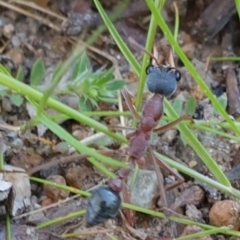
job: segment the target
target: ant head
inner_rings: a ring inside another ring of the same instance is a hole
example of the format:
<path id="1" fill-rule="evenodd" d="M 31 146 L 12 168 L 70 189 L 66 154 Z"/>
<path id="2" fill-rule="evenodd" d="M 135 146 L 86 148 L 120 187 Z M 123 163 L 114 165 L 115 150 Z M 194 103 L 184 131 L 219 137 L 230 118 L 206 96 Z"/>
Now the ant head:
<path id="1" fill-rule="evenodd" d="M 181 78 L 181 73 L 177 70 L 174 68 L 170 68 L 163 66 L 159 67 L 157 66 L 149 65 L 146 69 L 147 78 L 146 80 L 147 86 L 149 91 L 153 93 L 158 93 L 163 95 L 167 97 L 172 95 L 175 91 L 177 86 L 177 80 L 178 82 Z"/>

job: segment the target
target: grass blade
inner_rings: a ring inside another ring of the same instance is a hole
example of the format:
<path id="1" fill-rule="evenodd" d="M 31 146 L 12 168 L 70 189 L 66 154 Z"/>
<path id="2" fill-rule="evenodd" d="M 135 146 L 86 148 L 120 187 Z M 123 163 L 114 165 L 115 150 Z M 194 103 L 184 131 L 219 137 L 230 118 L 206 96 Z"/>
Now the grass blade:
<path id="1" fill-rule="evenodd" d="M 124 42 L 119 34 L 116 30 L 113 24 L 102 7 L 98 0 L 94 0 L 94 2 L 106 26 L 110 33 L 120 50 L 124 55 L 127 60 L 128 61 L 135 72 L 138 73 L 140 72 L 141 68 L 139 64 L 127 46 Z"/>
<path id="2" fill-rule="evenodd" d="M 192 76 L 193 78 L 200 87 L 202 90 L 212 103 L 213 105 L 229 124 L 234 132 L 238 135 L 240 136 L 240 129 L 238 129 L 234 123 L 223 108 L 221 106 L 206 84 L 197 72 L 192 64 L 183 52 L 179 45 L 178 44 L 175 40 L 172 34 L 164 20 L 151 0 L 145 0 L 150 10 L 154 16 L 156 21 L 157 21 L 158 25 L 171 45 L 173 49 L 179 57 L 183 63 L 186 68 Z"/>

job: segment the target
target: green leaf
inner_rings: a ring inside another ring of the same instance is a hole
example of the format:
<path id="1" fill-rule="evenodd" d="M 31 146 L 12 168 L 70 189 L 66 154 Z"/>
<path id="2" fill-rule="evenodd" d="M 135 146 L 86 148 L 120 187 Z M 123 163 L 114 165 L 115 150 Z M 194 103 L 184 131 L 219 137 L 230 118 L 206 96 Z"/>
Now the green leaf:
<path id="1" fill-rule="evenodd" d="M 192 116 L 195 112 L 196 108 L 197 104 L 196 106 L 196 101 L 194 97 L 192 96 L 190 96 L 187 101 L 185 105 L 185 113 L 186 113 Z"/>
<path id="2" fill-rule="evenodd" d="M 186 146 L 188 142 L 187 141 L 186 136 L 180 132 L 180 138 L 182 141 L 184 146 Z"/>
<path id="3" fill-rule="evenodd" d="M 87 112 L 92 110 L 91 107 L 90 103 L 88 102 L 90 101 L 86 101 L 86 100 L 82 95 L 79 99 L 79 110 L 82 112 Z"/>
<path id="4" fill-rule="evenodd" d="M 7 90 L 8 89 L 0 89 L 0 96 L 4 96 L 3 97 L 8 95 Z"/>
<path id="5" fill-rule="evenodd" d="M 123 80 L 116 80 L 112 81 L 108 83 L 105 85 L 107 90 L 111 91 L 115 91 L 120 89 L 127 83 Z"/>
<path id="6" fill-rule="evenodd" d="M 223 109 L 226 109 L 227 105 L 227 96 L 225 92 L 224 94 L 223 94 L 218 98 L 217 99 L 217 100 Z M 215 115 L 219 115 L 219 112 L 214 106 L 213 111 L 214 116 Z"/>
<path id="7" fill-rule="evenodd" d="M 11 76 L 10 72 L 1 64 L 0 65 L 0 72 L 5 74 L 9 76 Z"/>
<path id="8" fill-rule="evenodd" d="M 19 107 L 22 105 L 23 101 L 24 100 L 22 96 L 17 94 L 12 94 L 10 97 L 11 102 L 16 106 Z"/>
<path id="9" fill-rule="evenodd" d="M 177 113 L 179 116 L 182 111 L 182 103 L 181 99 L 177 98 L 176 98 L 173 103 L 172 106 L 173 108 Z"/>
<path id="10" fill-rule="evenodd" d="M 95 81 L 95 84 L 99 86 L 103 85 L 109 81 L 113 78 L 113 70 L 112 68 L 110 69 L 105 72 L 97 77 Z"/>
<path id="11" fill-rule="evenodd" d="M 62 62 L 59 62 L 56 66 L 52 74 L 51 81 L 55 78 L 57 73 L 58 73 L 62 66 L 63 65 Z"/>
<path id="12" fill-rule="evenodd" d="M 23 78 L 24 76 L 22 67 L 20 66 L 18 69 L 16 76 L 17 77 L 15 78 L 21 82 L 23 82 Z"/>
<path id="13" fill-rule="evenodd" d="M 76 62 L 76 63 L 73 68 L 72 75 L 72 80 L 74 80 L 81 74 L 86 71 L 88 71 L 89 65 L 89 61 L 86 53 L 84 52 L 83 52 L 79 59 Z"/>
<path id="14" fill-rule="evenodd" d="M 79 89 L 83 94 L 87 94 L 90 90 L 92 87 L 90 82 L 89 79 L 85 79 L 81 84 L 80 89 Z"/>
<path id="15" fill-rule="evenodd" d="M 44 64 L 42 59 L 37 59 L 37 60 L 34 64 L 31 70 L 30 79 L 30 84 L 31 86 L 36 87 L 40 82 L 43 78 L 45 73 L 45 69 Z"/>

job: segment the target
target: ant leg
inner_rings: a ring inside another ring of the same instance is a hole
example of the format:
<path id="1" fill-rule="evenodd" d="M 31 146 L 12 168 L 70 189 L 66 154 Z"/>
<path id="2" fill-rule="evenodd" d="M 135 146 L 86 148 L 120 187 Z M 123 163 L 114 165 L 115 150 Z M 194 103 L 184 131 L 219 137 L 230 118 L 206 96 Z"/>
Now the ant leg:
<path id="1" fill-rule="evenodd" d="M 165 125 L 158 128 L 156 128 L 152 131 L 157 132 L 162 132 L 166 131 L 170 129 L 182 121 L 187 120 L 193 121 L 192 120 L 192 119 L 190 115 L 186 114 L 173 121 Z"/>
<path id="2" fill-rule="evenodd" d="M 133 226 L 133 224 L 134 212 L 132 210 L 128 209 L 124 209 L 122 210 L 129 225 L 132 226 Z M 122 195 L 123 201 L 126 203 L 131 203 L 131 200 L 130 193 L 127 188 L 126 183 L 123 184 Z"/>
<path id="3" fill-rule="evenodd" d="M 149 150 L 154 166 L 158 181 L 160 193 L 161 198 L 163 207 L 166 208 L 168 207 L 168 203 L 167 201 L 165 188 L 163 183 L 163 179 L 161 175 L 160 174 L 160 170 L 157 164 L 158 160 L 157 162 L 156 157 L 154 154 L 152 149 L 151 148 L 147 149 Z"/>
<path id="4" fill-rule="evenodd" d="M 177 187 L 183 183 L 184 182 L 184 178 L 177 172 L 172 169 L 166 164 L 162 161 L 161 160 L 158 156 L 154 155 L 155 157 L 155 159 L 159 160 L 157 161 L 156 161 L 160 168 L 166 171 L 170 174 L 174 176 L 177 180 L 175 181 L 178 181 L 169 186 L 164 189 L 167 191 L 171 190 Z"/>

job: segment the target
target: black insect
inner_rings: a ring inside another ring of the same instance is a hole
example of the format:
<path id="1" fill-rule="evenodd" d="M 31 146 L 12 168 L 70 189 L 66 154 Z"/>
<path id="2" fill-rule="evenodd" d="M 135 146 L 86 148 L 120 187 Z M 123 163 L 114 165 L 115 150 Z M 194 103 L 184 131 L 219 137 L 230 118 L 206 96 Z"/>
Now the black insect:
<path id="1" fill-rule="evenodd" d="M 109 186 L 105 185 L 104 185 L 91 192 L 91 196 L 88 200 L 88 203 L 86 215 L 86 226 L 89 227 L 102 223 L 108 219 L 113 218 L 115 217 L 121 205 L 121 200 L 120 196 L 118 192 L 112 190 Z"/>

